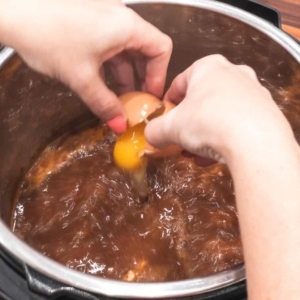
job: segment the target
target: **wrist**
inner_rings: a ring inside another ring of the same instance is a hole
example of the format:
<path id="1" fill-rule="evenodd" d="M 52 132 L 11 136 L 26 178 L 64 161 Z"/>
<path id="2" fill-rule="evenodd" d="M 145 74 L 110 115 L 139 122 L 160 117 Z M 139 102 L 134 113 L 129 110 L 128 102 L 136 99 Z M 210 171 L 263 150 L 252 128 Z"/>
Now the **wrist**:
<path id="1" fill-rule="evenodd" d="M 299 227 L 299 217 L 300 205 L 299 201 L 300 185 L 300 154 L 299 147 L 293 135 L 291 130 L 271 134 L 257 133 L 257 137 L 243 148 L 239 146 L 234 150 L 228 164 L 233 178 L 238 212 L 246 265 L 249 294 L 254 298 L 269 297 L 273 299 L 275 295 L 281 298 L 285 298 L 277 295 L 284 295 L 290 291 L 285 288 L 288 286 L 293 288 L 299 285 L 294 270 L 298 270 L 300 262 L 298 252 L 300 245 L 299 233 L 294 229 Z M 293 264 L 294 269 L 285 267 Z M 284 272 L 285 279 L 281 280 Z M 263 279 L 268 278 L 267 284 Z"/>
<path id="2" fill-rule="evenodd" d="M 275 159 L 275 153 L 279 154 L 291 151 L 298 151 L 298 145 L 296 141 L 291 127 L 287 120 L 286 120 L 283 115 L 278 118 L 265 119 L 260 122 L 256 122 L 251 119 L 239 122 L 239 126 L 237 126 L 228 133 L 223 135 L 219 140 L 219 145 L 215 147 L 216 151 L 220 153 L 228 165 L 229 167 L 248 162 L 249 161 L 256 160 L 260 157 L 266 156 L 266 159 Z"/>
<path id="3" fill-rule="evenodd" d="M 224 158 L 232 174 L 234 179 L 238 176 L 247 176 L 248 173 L 250 178 L 254 174 L 259 173 L 259 177 L 264 173 L 280 172 L 280 169 L 295 168 L 295 161 L 298 161 L 300 156 L 299 146 L 290 127 L 286 125 L 286 128 L 275 128 L 271 131 L 261 131 L 257 130 L 255 134 L 246 134 L 242 137 L 234 144 L 229 147 Z"/>

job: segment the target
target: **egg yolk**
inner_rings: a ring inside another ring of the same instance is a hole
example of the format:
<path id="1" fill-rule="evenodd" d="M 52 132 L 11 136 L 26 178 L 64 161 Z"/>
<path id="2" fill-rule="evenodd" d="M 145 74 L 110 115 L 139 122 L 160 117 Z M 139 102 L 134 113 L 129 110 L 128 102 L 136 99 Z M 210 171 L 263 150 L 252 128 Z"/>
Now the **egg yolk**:
<path id="1" fill-rule="evenodd" d="M 114 154 L 113 152 L 115 162 L 118 166 L 127 170 L 135 170 L 141 167 L 146 164 L 146 158 L 141 156 L 146 147 L 147 142 L 144 135 L 144 131 L 146 124 L 142 122 L 128 129 L 117 141 L 114 148 Z"/>

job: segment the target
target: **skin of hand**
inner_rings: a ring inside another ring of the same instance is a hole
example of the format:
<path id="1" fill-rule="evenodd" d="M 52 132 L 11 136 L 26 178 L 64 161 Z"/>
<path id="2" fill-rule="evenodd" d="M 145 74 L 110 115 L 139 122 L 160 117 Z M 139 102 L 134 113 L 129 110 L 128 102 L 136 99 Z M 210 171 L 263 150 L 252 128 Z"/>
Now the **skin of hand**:
<path id="1" fill-rule="evenodd" d="M 161 117 L 150 122 L 146 129 L 145 134 L 148 141 L 156 147 L 163 148 L 173 143 L 180 145 L 186 150 L 195 155 L 201 155 L 222 162 L 226 162 L 231 158 L 232 144 L 242 144 L 244 140 L 248 138 L 247 134 L 256 135 L 258 128 L 265 128 L 268 134 L 277 136 L 273 129 L 279 126 L 278 130 L 289 132 L 290 128 L 288 122 L 275 104 L 268 90 L 263 87 L 259 82 L 254 71 L 250 67 L 233 65 L 223 57 L 219 55 L 212 55 L 199 60 L 185 71 L 175 78 L 163 99 L 176 103 L 177 107 Z"/>
<path id="2" fill-rule="evenodd" d="M 126 120 L 123 107 L 114 93 L 106 86 L 103 76 L 103 63 L 107 63 L 119 88 L 120 93 L 135 90 L 132 63 L 134 61 L 143 90 L 160 97 L 162 96 L 165 82 L 167 68 L 172 50 L 172 42 L 170 38 L 140 17 L 132 10 L 128 8 L 119 0 L 30 0 L 26 1 L 18 0 L 0 0 L 0 42 L 14 48 L 32 69 L 62 81 L 77 93 L 95 114 L 108 123 L 111 128 L 119 134 L 126 129 Z"/>
<path id="3" fill-rule="evenodd" d="M 217 54 L 198 61 L 175 79 L 164 97 L 179 105 L 163 116 L 153 120 L 146 127 L 145 135 L 149 142 L 157 147 L 164 147 L 174 142 L 191 153 L 211 158 L 227 163 L 233 177 L 245 260 L 248 294 L 249 300 L 284 299 L 299 299 L 300 258 L 299 254 L 300 244 L 299 228 L 300 224 L 300 159 L 299 148 L 289 124 L 267 90 L 261 86 L 253 70 L 248 67 L 234 65 Z"/>

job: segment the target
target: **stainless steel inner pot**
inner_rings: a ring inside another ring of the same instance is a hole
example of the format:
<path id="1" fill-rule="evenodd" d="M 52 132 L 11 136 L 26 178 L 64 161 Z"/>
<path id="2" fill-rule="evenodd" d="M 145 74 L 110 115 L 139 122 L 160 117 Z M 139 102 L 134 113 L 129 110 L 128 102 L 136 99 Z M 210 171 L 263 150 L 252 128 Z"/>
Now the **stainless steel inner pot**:
<path id="1" fill-rule="evenodd" d="M 7 225 L 13 205 L 12 201 L 15 189 L 20 179 L 38 154 L 47 144 L 63 133 L 70 131 L 76 125 L 95 118 L 72 92 L 65 98 L 51 95 L 51 89 L 58 86 L 63 91 L 67 90 L 61 84 L 37 74 L 30 70 L 17 58 L 10 60 L 11 50 L 7 49 L 0 57 L 0 122 L 0 157 L 1 161 L 0 176 L 0 246 L 20 261 L 47 276 L 67 285 L 98 294 L 124 298 L 156 298 L 175 297 L 199 294 L 229 286 L 245 279 L 245 270 L 243 264 L 223 272 L 197 279 L 162 283 L 130 283 L 98 278 L 71 270 L 41 255 L 14 236 Z M 300 47 L 296 42 L 283 32 L 267 22 L 241 10 L 215 1 L 197 0 L 162 0 L 158 1 L 144 0 L 130 0 L 125 2 L 144 18 L 172 37 L 174 44 L 174 50 L 169 69 L 167 84 L 179 73 L 189 66 L 196 60 L 207 55 L 221 53 L 234 63 L 250 65 L 255 69 L 259 77 L 268 88 L 276 87 L 281 91 L 296 84 L 294 80 L 295 75 L 300 69 Z M 35 82 L 28 82 L 28 73 L 35 78 Z M 273 95 L 279 93 L 272 89 Z"/>

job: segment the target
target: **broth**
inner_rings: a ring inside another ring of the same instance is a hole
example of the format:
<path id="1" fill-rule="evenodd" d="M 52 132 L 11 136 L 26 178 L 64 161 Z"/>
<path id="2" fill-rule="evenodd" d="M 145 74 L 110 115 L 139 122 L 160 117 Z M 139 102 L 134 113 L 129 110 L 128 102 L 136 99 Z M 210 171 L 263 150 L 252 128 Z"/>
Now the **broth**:
<path id="1" fill-rule="evenodd" d="M 81 130 L 76 133 L 62 137 L 47 147 L 27 174 L 19 189 L 12 225 L 13 231 L 28 244 L 43 254 L 69 267 L 78 271 L 103 277 L 129 281 L 152 282 L 178 280 L 206 275 L 229 268 L 243 261 L 242 249 L 233 189 L 232 179 L 226 166 L 219 163 L 205 169 L 195 165 L 192 159 L 180 155 L 162 159 L 150 159 L 147 172 L 149 184 L 147 201 L 141 203 L 137 194 L 131 186 L 128 174 L 114 165 L 112 155 L 115 135 L 102 125 Z"/>

